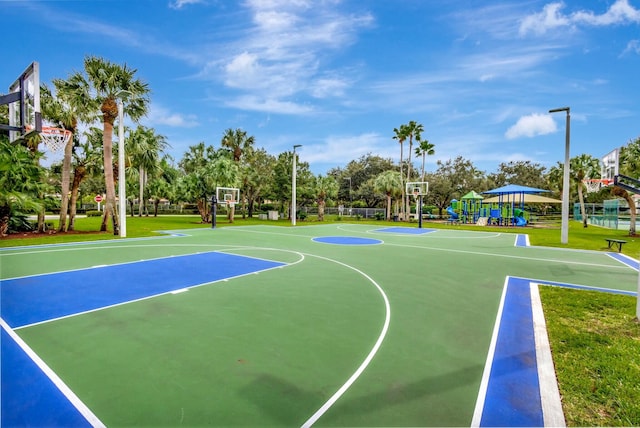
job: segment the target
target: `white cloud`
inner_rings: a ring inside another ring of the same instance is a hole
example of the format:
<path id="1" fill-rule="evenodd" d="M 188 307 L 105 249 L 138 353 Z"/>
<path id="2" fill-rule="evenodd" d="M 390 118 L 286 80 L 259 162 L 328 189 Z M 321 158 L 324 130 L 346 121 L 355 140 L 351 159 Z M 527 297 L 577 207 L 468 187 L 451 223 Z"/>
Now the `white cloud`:
<path id="1" fill-rule="evenodd" d="M 180 9 L 186 5 L 202 3 L 204 3 L 204 0 L 174 0 L 169 3 L 169 7 L 173 9 Z"/>
<path id="2" fill-rule="evenodd" d="M 544 6 L 542 11 L 525 17 L 521 22 L 519 32 L 522 36 L 531 33 L 540 35 L 560 27 L 572 27 L 578 25 L 604 26 L 628 24 L 640 24 L 640 10 L 636 9 L 626 0 L 616 0 L 604 13 L 599 15 L 592 11 L 588 10 L 582 10 L 569 14 L 564 14 L 560 11 L 566 6 L 561 2 L 550 3 Z"/>
<path id="3" fill-rule="evenodd" d="M 560 9 L 564 6 L 562 3 L 551 3 L 544 6 L 543 11 L 526 17 L 522 20 L 519 31 L 521 35 L 531 32 L 535 34 L 542 34 L 549 30 L 570 25 L 570 20 L 565 16 L 560 13 Z"/>
<path id="4" fill-rule="evenodd" d="M 153 126 L 160 125 L 182 128 L 190 128 L 198 126 L 199 124 L 196 116 L 192 114 L 186 115 L 171 112 L 157 103 L 152 103 L 145 122 Z"/>
<path id="5" fill-rule="evenodd" d="M 390 138 L 381 137 L 378 133 L 364 133 L 357 135 L 333 136 L 327 137 L 325 141 L 317 145 L 307 147 L 304 153 L 304 161 L 311 163 L 338 163 L 344 159 L 346 164 L 349 160 L 357 159 L 368 153 L 373 153 L 384 158 L 399 154 L 394 151 L 395 147 L 389 144 Z"/>
<path id="6" fill-rule="evenodd" d="M 548 134 L 557 131 L 557 127 L 555 122 L 550 115 L 544 114 L 532 114 L 530 115 L 520 117 L 517 122 L 506 131 L 505 136 L 508 139 L 513 139 L 521 137 L 531 137 Z"/>
<path id="7" fill-rule="evenodd" d="M 623 55 L 627 53 L 631 53 L 640 54 L 640 40 L 634 39 L 636 40 L 633 40 L 629 41 L 624 51 L 623 50 Z"/>
<path id="8" fill-rule="evenodd" d="M 221 61 L 224 83 L 229 87 L 251 94 L 254 98 L 248 104 L 246 98 L 238 100 L 233 104 L 246 104 L 255 107 L 260 104 L 260 111 L 273 111 L 264 108 L 266 104 L 275 105 L 280 112 L 292 111 L 299 112 L 301 108 L 290 108 L 295 105 L 285 100 L 297 94 L 310 95 L 317 98 L 332 96 L 342 96 L 352 81 L 336 71 L 323 69 L 323 64 L 332 51 L 339 51 L 353 44 L 358 31 L 372 24 L 373 18 L 368 14 L 343 13 L 335 7 L 336 3 L 331 1 L 318 3 L 301 0 L 250 0 L 245 3 L 252 17 L 253 25 L 246 29 L 238 42 L 226 47 L 228 54 Z M 220 72 L 218 67 L 204 68 L 212 72 Z M 271 100 L 255 104 L 255 99 Z M 213 80 L 218 78 L 218 74 L 212 74 Z"/>
<path id="9" fill-rule="evenodd" d="M 617 0 L 604 14 L 598 15 L 591 11 L 580 11 L 573 14 L 571 18 L 576 22 L 583 22 L 590 25 L 601 26 L 630 23 L 640 23 L 640 10 L 635 9 L 628 2 L 628 0 Z"/>
<path id="10" fill-rule="evenodd" d="M 256 96 L 239 96 L 238 98 L 227 101 L 226 104 L 231 107 L 243 110 L 247 110 L 278 114 L 303 115 L 309 114 L 313 112 L 313 108 L 310 106 L 298 104 L 288 101 L 283 101 L 278 99 L 268 98 L 260 98 Z"/>

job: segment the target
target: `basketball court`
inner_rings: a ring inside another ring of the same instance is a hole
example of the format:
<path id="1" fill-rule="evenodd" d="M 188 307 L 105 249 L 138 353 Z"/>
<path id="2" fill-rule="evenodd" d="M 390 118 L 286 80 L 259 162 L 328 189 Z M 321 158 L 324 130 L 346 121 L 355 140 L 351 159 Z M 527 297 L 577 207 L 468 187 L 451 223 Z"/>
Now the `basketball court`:
<path id="1" fill-rule="evenodd" d="M 551 284 L 636 295 L 638 262 L 617 253 L 529 247 L 525 235 L 348 224 L 287 227 L 269 226 L 232 227 L 183 231 L 167 237 L 1 249 L 2 268 L 2 425 L 185 426 L 207 425 L 284 426 L 526 426 L 562 423 L 555 381 L 540 328 L 540 307 L 536 297 L 538 284 Z"/>

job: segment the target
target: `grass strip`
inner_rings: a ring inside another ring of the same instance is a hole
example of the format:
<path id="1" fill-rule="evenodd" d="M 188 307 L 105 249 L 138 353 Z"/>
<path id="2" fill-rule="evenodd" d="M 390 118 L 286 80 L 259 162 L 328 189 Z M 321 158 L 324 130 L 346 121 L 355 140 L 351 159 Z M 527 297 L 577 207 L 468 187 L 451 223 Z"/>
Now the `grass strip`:
<path id="1" fill-rule="evenodd" d="M 588 291 L 567 289 L 556 287 L 541 287 L 541 295 L 567 426 L 640 426 L 640 324 L 635 317 L 635 297 Z"/>

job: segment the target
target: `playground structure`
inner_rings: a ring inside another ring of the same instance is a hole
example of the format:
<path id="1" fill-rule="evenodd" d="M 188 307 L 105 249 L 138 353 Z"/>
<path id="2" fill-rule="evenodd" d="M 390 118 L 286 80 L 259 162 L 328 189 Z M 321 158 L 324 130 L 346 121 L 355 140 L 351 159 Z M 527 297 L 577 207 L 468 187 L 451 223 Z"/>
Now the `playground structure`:
<path id="1" fill-rule="evenodd" d="M 526 226 L 530 220 L 530 213 L 525 210 L 525 204 L 540 203 L 560 203 L 560 201 L 538 195 L 538 193 L 549 192 L 546 190 L 510 184 L 499 188 L 487 191 L 482 193 L 493 197 L 485 198 L 474 191 L 469 192 L 458 201 L 454 199 L 446 210 L 450 217 L 448 222 L 469 224 L 507 226 Z"/>

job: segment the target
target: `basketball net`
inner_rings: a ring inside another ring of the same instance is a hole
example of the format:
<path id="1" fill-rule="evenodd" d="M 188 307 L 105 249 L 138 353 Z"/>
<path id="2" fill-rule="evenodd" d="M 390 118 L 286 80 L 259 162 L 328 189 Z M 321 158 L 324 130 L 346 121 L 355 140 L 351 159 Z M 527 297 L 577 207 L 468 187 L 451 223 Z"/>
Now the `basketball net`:
<path id="1" fill-rule="evenodd" d="M 586 188 L 587 193 L 595 193 L 599 191 L 603 187 L 608 186 L 612 184 L 613 180 L 607 179 L 586 179 L 582 181 Z"/>
<path id="2" fill-rule="evenodd" d="M 58 152 L 64 149 L 64 148 L 71 138 L 72 136 L 72 132 L 68 130 L 60 128 L 50 127 L 42 127 L 42 130 L 40 134 L 41 140 L 45 145 L 51 152 Z"/>

